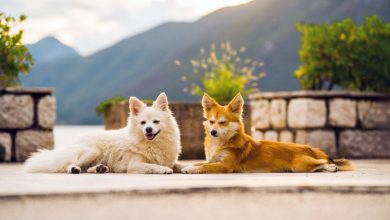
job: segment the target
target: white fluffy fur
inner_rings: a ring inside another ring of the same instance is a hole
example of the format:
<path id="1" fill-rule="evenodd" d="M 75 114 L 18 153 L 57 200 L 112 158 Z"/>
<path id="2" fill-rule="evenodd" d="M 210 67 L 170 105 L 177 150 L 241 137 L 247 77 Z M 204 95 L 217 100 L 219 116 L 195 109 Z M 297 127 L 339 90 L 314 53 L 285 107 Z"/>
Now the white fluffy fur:
<path id="1" fill-rule="evenodd" d="M 82 172 L 86 172 L 88 168 L 101 164 L 108 166 L 110 172 L 121 173 L 171 173 L 174 166 L 181 151 L 179 128 L 168 107 L 168 101 L 164 92 L 157 99 L 152 107 L 148 107 L 143 103 L 134 97 L 130 97 L 130 107 L 131 113 L 126 127 L 119 130 L 107 131 L 86 136 L 81 139 L 73 146 L 65 148 L 50 150 L 41 150 L 33 155 L 26 162 L 24 166 L 25 171 L 30 172 L 41 172 L 48 173 L 71 172 L 71 167 L 77 167 L 81 168 Z M 145 127 L 152 127 L 156 131 L 161 130 L 153 140 L 148 140 L 145 136 Z M 158 119 L 158 124 L 154 123 Z"/>

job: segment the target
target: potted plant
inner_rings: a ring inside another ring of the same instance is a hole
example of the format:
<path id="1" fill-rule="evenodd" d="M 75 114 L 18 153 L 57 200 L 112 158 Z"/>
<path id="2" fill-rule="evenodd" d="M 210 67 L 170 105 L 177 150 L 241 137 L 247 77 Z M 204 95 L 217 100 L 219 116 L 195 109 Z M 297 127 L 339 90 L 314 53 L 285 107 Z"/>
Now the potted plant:
<path id="1" fill-rule="evenodd" d="M 213 42 L 208 51 L 201 47 L 199 58 L 191 60 L 192 69 L 192 73 L 183 75 L 182 80 L 191 83 L 189 87 L 182 90 L 188 92 L 195 96 L 202 97 L 205 92 L 214 98 L 220 103 L 228 103 L 236 94 L 240 92 L 244 98 L 249 94 L 257 91 L 257 81 L 266 75 L 258 70 L 265 64 L 249 58 L 241 58 L 247 48 L 243 47 L 237 50 L 228 42 L 224 42 L 217 46 Z M 200 103 L 179 103 L 172 106 L 181 129 L 183 150 L 182 159 L 199 159 L 204 157 L 203 146 L 204 137 L 203 120 L 203 110 Z M 244 105 L 244 120 L 247 132 L 249 132 L 251 127 L 250 112 L 249 102 Z M 181 66 L 181 62 L 177 59 L 174 64 Z"/>
<path id="2" fill-rule="evenodd" d="M 54 148 L 53 128 L 55 124 L 56 116 L 56 104 L 52 88 L 29 88 L 21 87 L 20 82 L 20 74 L 28 74 L 33 63 L 33 59 L 27 47 L 22 43 L 23 35 L 23 30 L 15 30 L 14 27 L 25 20 L 26 16 L 22 15 L 17 18 L 0 13 L 0 115 L 0 162 L 21 162 L 28 158 L 31 153 L 41 148 Z"/>

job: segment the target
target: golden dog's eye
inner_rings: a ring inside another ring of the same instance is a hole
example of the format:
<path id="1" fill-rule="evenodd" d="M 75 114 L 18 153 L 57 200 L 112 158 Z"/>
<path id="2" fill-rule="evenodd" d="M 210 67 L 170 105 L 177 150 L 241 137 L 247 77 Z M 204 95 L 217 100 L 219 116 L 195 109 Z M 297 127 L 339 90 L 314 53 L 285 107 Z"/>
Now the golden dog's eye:
<path id="1" fill-rule="evenodd" d="M 140 124 L 142 125 L 146 124 L 146 121 L 141 121 Z"/>
<path id="2" fill-rule="evenodd" d="M 219 124 L 221 125 L 225 124 L 225 121 L 220 121 Z"/>
<path id="3" fill-rule="evenodd" d="M 210 124 L 214 124 L 214 121 L 210 120 L 210 122 L 209 120 Z"/>
<path id="4" fill-rule="evenodd" d="M 157 124 L 161 121 L 158 120 L 154 120 L 153 123 L 155 124 Z"/>

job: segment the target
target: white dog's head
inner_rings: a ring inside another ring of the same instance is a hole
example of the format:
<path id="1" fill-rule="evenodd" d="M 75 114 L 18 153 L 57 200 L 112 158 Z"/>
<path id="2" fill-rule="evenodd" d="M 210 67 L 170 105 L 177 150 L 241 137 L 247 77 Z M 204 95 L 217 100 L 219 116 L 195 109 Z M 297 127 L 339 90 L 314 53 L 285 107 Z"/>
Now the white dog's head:
<path id="1" fill-rule="evenodd" d="M 168 106 L 168 101 L 167 97 L 165 93 L 161 93 L 153 103 L 152 107 L 149 107 L 139 99 L 135 97 L 130 97 L 129 101 L 130 111 L 130 118 L 132 129 L 139 134 L 142 134 L 144 138 L 148 141 L 152 141 L 159 138 L 159 134 L 165 129 L 171 125 L 172 121 L 171 111 Z"/>

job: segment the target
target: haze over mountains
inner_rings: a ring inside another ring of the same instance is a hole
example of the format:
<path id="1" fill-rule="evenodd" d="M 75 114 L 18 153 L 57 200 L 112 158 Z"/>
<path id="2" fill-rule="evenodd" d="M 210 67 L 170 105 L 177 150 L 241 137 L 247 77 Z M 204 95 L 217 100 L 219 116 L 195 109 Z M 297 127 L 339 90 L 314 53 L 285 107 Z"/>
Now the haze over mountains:
<path id="1" fill-rule="evenodd" d="M 294 24 L 298 22 L 316 22 L 323 23 L 350 17 L 361 24 L 365 16 L 376 14 L 386 21 L 390 21 L 390 1 L 384 0 L 260 0 L 242 5 L 220 9 L 192 23 L 167 23 L 123 40 L 108 48 L 86 57 L 81 57 L 76 53 L 72 53 L 70 48 L 57 50 L 69 54 L 63 58 L 49 60 L 54 54 L 44 49 L 40 50 L 38 44 L 29 46 L 37 62 L 30 74 L 22 78 L 23 84 L 27 86 L 47 86 L 56 87 L 56 92 L 58 107 L 58 122 L 74 124 L 85 123 L 98 123 L 102 120 L 95 115 L 94 108 L 102 100 L 117 95 L 129 96 L 133 95 L 143 98 L 154 98 L 162 91 L 166 91 L 170 100 L 195 100 L 199 99 L 181 91 L 185 85 L 180 79 L 180 75 L 191 71 L 189 60 L 197 56 L 201 47 L 208 48 L 212 42 L 218 43 L 229 40 L 237 48 L 244 46 L 248 49 L 243 56 L 266 62 L 263 70 L 268 74 L 259 83 L 261 91 L 293 90 L 300 88 L 298 82 L 292 75 L 293 71 L 298 67 L 299 63 L 297 52 L 300 46 L 300 34 L 294 30 Z M 183 65 L 179 67 L 173 64 L 176 59 L 182 61 Z M 45 45 L 45 39 L 39 43 Z"/>

